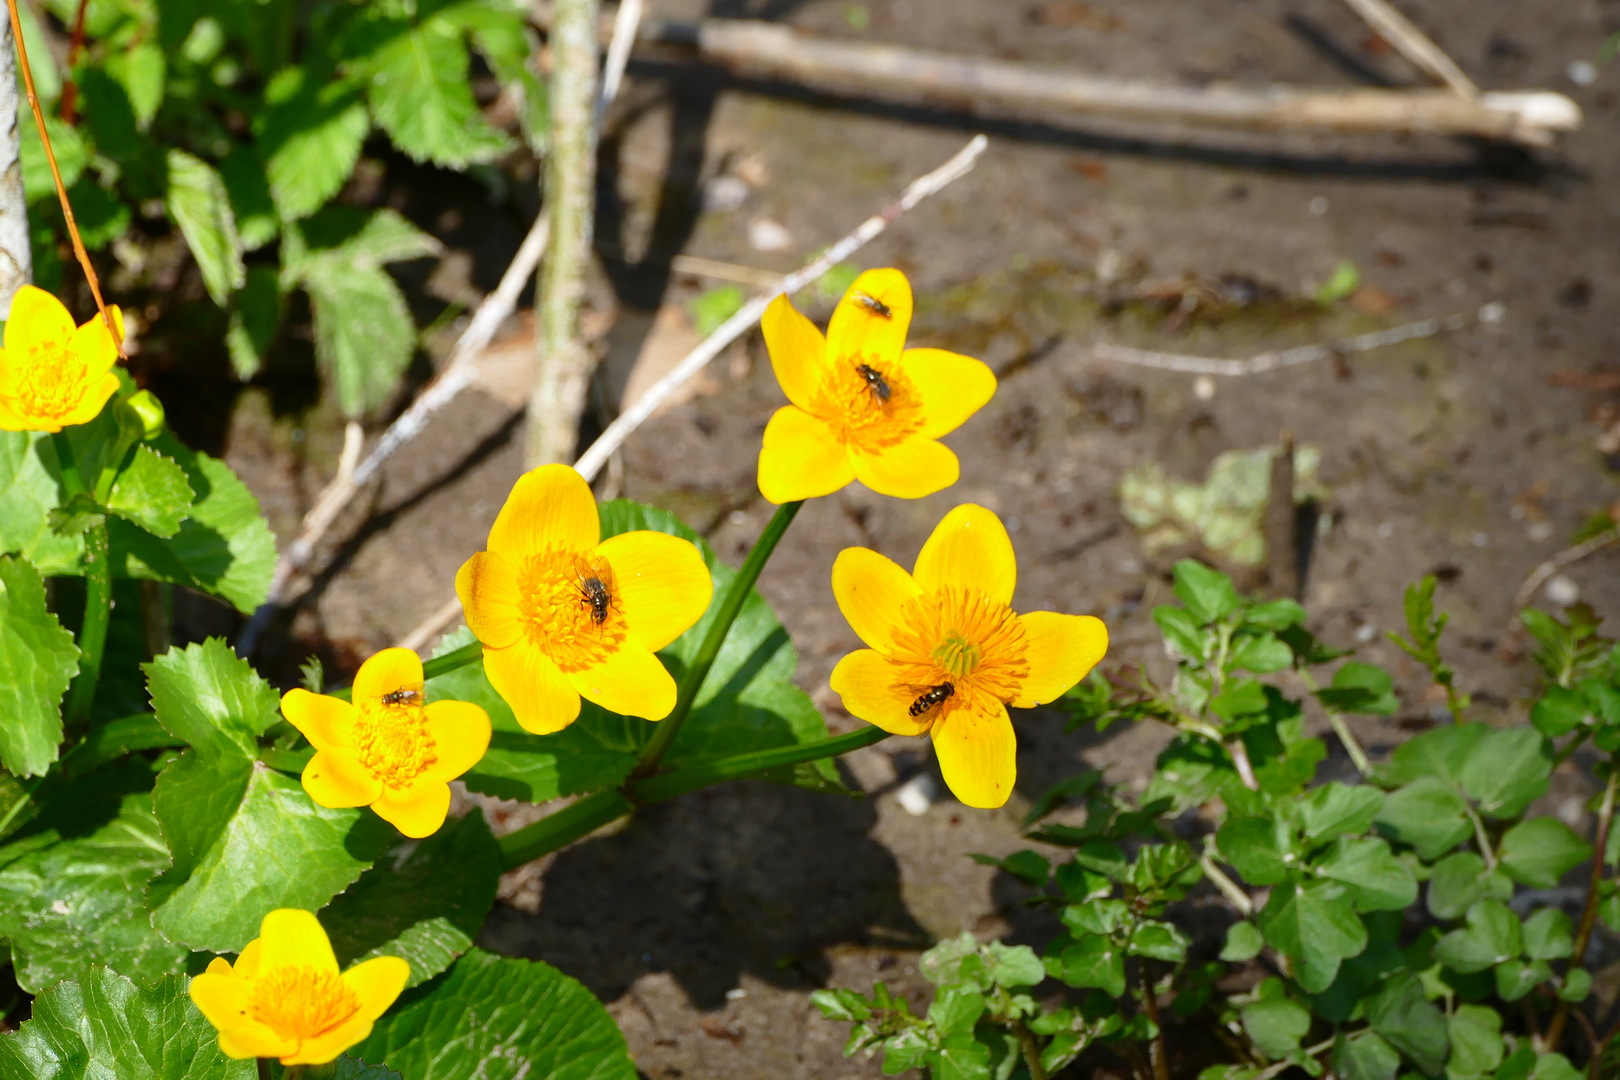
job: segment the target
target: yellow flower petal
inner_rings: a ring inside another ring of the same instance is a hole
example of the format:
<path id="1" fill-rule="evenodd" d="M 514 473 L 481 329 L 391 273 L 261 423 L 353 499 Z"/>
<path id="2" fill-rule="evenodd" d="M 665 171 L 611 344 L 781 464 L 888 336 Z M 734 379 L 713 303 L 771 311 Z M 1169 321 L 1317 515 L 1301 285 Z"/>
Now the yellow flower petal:
<path id="1" fill-rule="evenodd" d="M 458 571 L 455 584 L 468 626 L 486 649 L 502 649 L 518 641 L 525 631 L 517 567 L 496 552 L 479 552 L 470 557 Z"/>
<path id="2" fill-rule="evenodd" d="M 62 417 L 59 427 L 73 426 L 88 423 L 98 415 L 111 397 L 117 391 L 119 384 L 117 377 L 108 372 L 98 378 L 87 390 L 77 406 Z"/>
<path id="3" fill-rule="evenodd" d="M 284 693 L 281 702 L 281 710 L 286 719 L 318 749 L 349 747 L 354 744 L 354 728 L 358 713 L 354 705 L 332 696 L 313 693 L 299 687 Z"/>
<path id="4" fill-rule="evenodd" d="M 262 1057 L 279 1057 L 293 1052 L 300 1046 L 297 1039 L 281 1035 L 263 1024 L 252 1023 L 221 1031 L 219 1037 L 220 1050 L 228 1057 L 239 1059 Z"/>
<path id="5" fill-rule="evenodd" d="M 382 956 L 357 964 L 342 974 L 341 979 L 355 994 L 360 1003 L 360 1016 L 369 1021 L 379 1018 L 393 1003 L 404 989 L 410 977 L 410 964 L 401 957 Z"/>
<path id="6" fill-rule="evenodd" d="M 959 801 L 970 807 L 993 809 L 1005 804 L 1012 791 L 1016 776 L 1016 740 L 1010 719 L 1004 707 L 997 706 L 993 714 L 986 715 L 970 709 L 957 709 L 932 730 L 932 739 L 946 784 Z"/>
<path id="7" fill-rule="evenodd" d="M 779 295 L 767 308 L 761 319 L 761 328 L 776 378 L 784 393 L 792 403 L 803 409 L 809 409 L 827 370 L 827 352 L 825 339 L 815 325 L 795 309 L 786 295 Z"/>
<path id="8" fill-rule="evenodd" d="M 955 453 L 939 442 L 915 435 L 893 446 L 869 453 L 852 446 L 850 456 L 856 478 L 873 491 L 890 497 L 913 499 L 932 494 L 954 484 L 959 477 L 960 467 Z"/>
<path id="9" fill-rule="evenodd" d="M 400 789 L 384 786 L 379 796 L 371 805 L 374 812 L 394 826 L 407 837 L 418 839 L 430 836 L 442 826 L 449 810 L 451 795 L 447 782 L 423 774 L 406 788 Z"/>
<path id="10" fill-rule="evenodd" d="M 252 1022 L 250 1016 L 252 981 L 234 976 L 227 961 L 217 957 L 204 973 L 192 978 L 188 988 L 189 996 L 202 1014 L 217 1029 L 222 1031 Z M 225 967 L 220 971 L 218 964 Z"/>
<path id="11" fill-rule="evenodd" d="M 425 775 L 441 781 L 453 780 L 469 770 L 481 760 L 487 751 L 492 735 L 491 720 L 483 708 L 468 702 L 446 700 L 429 703 L 425 708 L 426 731 L 435 744 L 436 761 L 428 769 Z"/>
<path id="12" fill-rule="evenodd" d="M 320 748 L 306 765 L 301 775 L 302 786 L 317 805 L 336 809 L 370 805 L 379 797 L 383 785 L 376 774 L 362 764 L 356 751 L 350 747 Z"/>
<path id="13" fill-rule="evenodd" d="M 72 318 L 65 306 L 53 295 L 32 285 L 24 285 L 14 295 L 5 329 L 4 346 L 21 360 L 38 345 L 53 343 L 58 347 L 66 345 L 76 328 Z"/>
<path id="14" fill-rule="evenodd" d="M 612 568 L 616 602 L 621 608 L 630 637 L 654 652 L 671 643 L 702 617 L 713 595 L 712 577 L 697 546 L 679 537 L 654 531 L 638 531 L 607 538 L 596 551 Z"/>
<path id="15" fill-rule="evenodd" d="M 9 431 L 20 431 L 29 430 L 26 421 L 19 415 L 0 396 L 0 430 Z M 4 394 L 4 355 L 0 352 L 0 394 Z"/>
<path id="16" fill-rule="evenodd" d="M 231 974 L 233 969 L 229 961 L 225 957 L 216 956 L 209 964 L 204 971 L 209 974 Z"/>
<path id="17" fill-rule="evenodd" d="M 87 375 L 91 377 L 108 373 L 118 359 L 117 347 L 98 313 L 73 331 L 66 344 L 68 353 L 75 357 L 84 365 Z"/>
<path id="18" fill-rule="evenodd" d="M 356 675 L 352 692 L 352 700 L 357 706 L 370 702 L 379 702 L 384 695 L 403 689 L 421 691 L 424 683 L 422 662 L 414 651 L 394 646 L 375 653 L 363 663 Z"/>
<path id="19" fill-rule="evenodd" d="M 295 1051 L 279 1056 L 283 1065 L 322 1065 L 333 1061 L 345 1051 L 368 1037 L 374 1025 L 373 1021 L 357 1014 L 338 1026 L 302 1040 Z"/>
<path id="20" fill-rule="evenodd" d="M 633 640 L 626 640 L 600 664 L 566 676 L 574 689 L 608 711 L 655 721 L 663 719 L 674 708 L 677 685 L 654 653 Z"/>
<path id="21" fill-rule="evenodd" d="M 908 692 L 894 689 L 902 676 L 899 668 L 876 651 L 868 649 L 848 654 L 837 663 L 830 677 L 831 688 L 840 695 L 844 708 L 852 715 L 893 734 L 910 736 L 922 734 L 929 730 L 930 718 L 909 716 L 909 708 L 916 697 Z"/>
<path id="22" fill-rule="evenodd" d="M 913 576 L 924 592 L 932 592 L 949 587 L 978 589 L 993 600 L 1007 605 L 1011 602 L 1016 583 L 1016 563 L 1012 545 L 1005 528 L 994 513 L 974 504 L 962 504 L 950 511 L 940 522 L 922 548 L 914 567 Z"/>
<path id="23" fill-rule="evenodd" d="M 758 486 L 763 496 L 772 503 L 780 504 L 831 494 L 846 486 L 855 478 L 856 473 L 846 449 L 826 423 L 795 406 L 780 408 L 766 425 L 758 465 Z"/>
<path id="24" fill-rule="evenodd" d="M 337 975 L 338 967 L 326 933 L 313 913 L 297 909 L 276 909 L 267 914 L 261 922 L 259 968 L 261 974 L 285 967 L 307 967 L 318 973 L 325 971 Z"/>
<path id="25" fill-rule="evenodd" d="M 910 380 L 922 403 L 923 426 L 919 434 L 926 438 L 937 438 L 954 430 L 993 398 L 997 385 L 996 377 L 988 366 L 977 359 L 939 349 L 919 348 L 907 350 L 901 354 L 899 368 Z"/>
<path id="26" fill-rule="evenodd" d="M 544 735 L 560 731 L 577 719 L 581 706 L 579 694 L 551 659 L 529 643 L 521 641 L 507 648 L 484 651 L 485 671 L 492 685 L 511 708 L 519 724 L 530 733 Z"/>
<path id="27" fill-rule="evenodd" d="M 890 650 L 893 645 L 893 631 L 903 625 L 901 619 L 906 603 L 921 593 L 911 575 L 887 557 L 865 548 L 848 548 L 839 553 L 832 570 L 831 584 L 838 607 L 855 632 L 867 645 L 880 650 Z"/>
<path id="28" fill-rule="evenodd" d="M 1088 674 L 1105 653 L 1108 642 L 1108 632 L 1101 620 L 1090 616 L 1075 616 L 1037 610 L 1017 617 L 1026 632 L 1030 675 L 1024 682 L 1019 695 L 1011 704 L 1020 708 L 1032 708 L 1055 700 Z"/>
<path id="29" fill-rule="evenodd" d="M 912 291 L 905 275 L 895 268 L 869 270 L 862 273 L 841 300 L 830 319 L 827 336 L 827 355 L 829 362 L 875 360 L 886 363 L 900 358 L 913 312 Z M 861 297 L 868 298 L 875 303 L 864 302 Z M 887 309 L 886 313 L 874 304 Z"/>
<path id="30" fill-rule="evenodd" d="M 262 950 L 262 939 L 256 938 L 243 947 L 233 968 L 236 975 L 244 979 L 253 979 L 258 975 Z"/>
<path id="31" fill-rule="evenodd" d="M 589 486 L 576 470 L 564 465 L 546 465 L 533 470 L 519 478 L 490 531 L 487 549 L 517 563 L 528 555 L 548 549 L 587 552 L 595 548 L 600 538 L 600 525 L 597 507 Z"/>

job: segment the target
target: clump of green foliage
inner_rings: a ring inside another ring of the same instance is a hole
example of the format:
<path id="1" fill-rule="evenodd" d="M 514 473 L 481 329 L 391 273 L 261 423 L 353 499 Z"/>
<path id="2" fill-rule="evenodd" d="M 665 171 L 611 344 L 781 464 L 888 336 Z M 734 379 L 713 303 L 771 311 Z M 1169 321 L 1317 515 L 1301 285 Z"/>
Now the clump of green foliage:
<path id="1" fill-rule="evenodd" d="M 312 310 L 316 357 L 346 416 L 358 416 L 386 402 L 414 353 L 418 334 L 403 294 L 384 266 L 436 253 L 438 244 L 391 209 L 363 208 L 336 202 L 375 132 L 413 160 L 456 170 L 483 169 L 518 146 L 514 138 L 485 120 L 474 85 L 482 80 L 514 100 L 528 144 L 539 151 L 546 128 L 544 85 L 529 64 L 537 49 L 524 2 L 508 0 L 90 0 L 85 11 L 85 45 L 70 68 L 56 61 L 78 16 L 79 0 L 47 0 L 42 18 L 23 5 L 24 29 L 52 143 L 87 247 L 110 252 L 139 285 L 188 252 L 221 319 L 233 367 L 245 379 L 261 370 L 293 292 L 306 293 Z M 37 283 L 54 292 L 60 280 L 67 235 L 42 147 L 33 123 L 21 123 L 24 181 L 33 231 Z"/>
<path id="2" fill-rule="evenodd" d="M 1610 874 L 1620 856 L 1613 820 L 1620 746 L 1620 651 L 1583 607 L 1561 620 L 1535 610 L 1522 614 L 1544 682 L 1524 724 L 1496 728 L 1471 719 L 1439 650 L 1446 617 L 1435 613 L 1433 578 L 1407 590 L 1407 636 L 1394 640 L 1445 689 L 1454 722 L 1413 737 L 1375 765 L 1353 740 L 1344 714 L 1389 715 L 1398 708 L 1389 674 L 1325 646 L 1305 628 L 1305 611 L 1292 601 L 1248 602 L 1223 574 L 1186 560 L 1174 568 L 1176 605 L 1152 612 L 1177 667 L 1166 685 L 1139 671 L 1110 682 L 1096 673 L 1065 700 L 1076 725 L 1151 719 L 1177 730 L 1138 803 L 1089 772 L 1066 780 L 1037 800 L 1024 822 L 1029 839 L 1073 853 L 1060 861 L 1028 849 L 991 862 L 1029 889 L 1025 904 L 1054 911 L 1065 929 L 1041 953 L 961 937 L 923 954 L 922 972 L 938 989 L 922 1017 L 880 983 L 870 997 L 844 988 L 815 995 L 823 1014 L 854 1025 L 847 1052 L 881 1053 L 887 1074 L 920 1067 L 939 1078 L 1043 1080 L 1086 1053 L 1110 1053 L 1142 1080 L 1197 1073 L 1201 1080 L 1267 1080 L 1290 1070 L 1354 1080 L 1425 1076 L 1461 1080 L 1576 1080 L 1575 1061 L 1602 1062 L 1614 1039 L 1590 1008 L 1589 946 L 1597 920 L 1620 931 L 1620 895 Z M 1588 744 L 1596 788 L 1592 843 L 1557 817 L 1529 813 L 1557 766 Z M 1362 774 L 1360 783 L 1313 783 L 1328 747 L 1306 733 L 1304 703 L 1268 677 L 1288 673 L 1317 698 Z M 1193 901 L 1224 904 L 1231 920 L 1223 941 L 1194 942 L 1182 928 Z M 1574 919 L 1552 890 L 1588 862 Z M 1084 807 L 1080 825 L 1050 820 L 1065 803 Z M 1312 671 L 1340 663 L 1320 689 Z"/>

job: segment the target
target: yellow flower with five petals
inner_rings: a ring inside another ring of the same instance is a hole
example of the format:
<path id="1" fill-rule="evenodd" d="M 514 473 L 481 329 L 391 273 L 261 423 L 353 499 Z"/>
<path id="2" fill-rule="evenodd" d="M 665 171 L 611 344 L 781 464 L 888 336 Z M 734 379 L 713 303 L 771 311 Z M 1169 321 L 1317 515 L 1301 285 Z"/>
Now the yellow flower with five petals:
<path id="1" fill-rule="evenodd" d="M 994 396 L 996 376 L 980 361 L 941 349 L 904 347 L 914 305 L 910 285 L 898 269 L 876 269 L 862 273 L 834 310 L 825 337 L 781 295 L 771 303 L 760 322 L 776 377 L 790 404 L 776 411 L 766 427 L 758 467 L 758 485 L 766 499 L 778 504 L 831 494 L 857 479 L 878 494 L 917 499 L 955 484 L 961 470 L 956 454 L 936 440 L 957 428 Z"/>
<path id="2" fill-rule="evenodd" d="M 521 476 L 491 529 L 487 550 L 471 557 L 458 572 L 455 585 L 470 629 L 483 645 L 485 673 L 527 731 L 550 735 L 576 720 L 584 697 L 609 711 L 658 721 L 674 708 L 677 686 L 655 653 L 678 638 L 702 616 L 712 597 L 711 576 L 696 545 L 673 535 L 637 530 L 601 540 L 599 513 L 587 482 L 571 467 L 548 464 Z"/>
<path id="3" fill-rule="evenodd" d="M 118 355 L 117 346 L 99 315 L 76 328 L 70 313 L 56 297 L 36 287 L 23 285 L 14 296 L 4 334 L 4 348 L 0 350 L 0 430 L 53 432 L 92 421 L 117 389 L 119 380 L 112 370 Z M 115 305 L 107 310 L 121 338 L 124 332 L 121 312 Z"/>
<path id="4" fill-rule="evenodd" d="M 842 658 L 830 678 L 849 713 L 896 735 L 930 734 L 946 784 L 963 804 L 981 808 L 1000 808 L 1010 795 L 1016 775 L 1016 741 L 1007 706 L 1030 708 L 1057 699 L 1091 670 L 1107 650 L 1106 626 L 1097 618 L 1040 611 L 1017 615 L 1010 608 L 1016 580 L 1016 561 L 1009 536 L 996 514 L 966 503 L 947 513 L 924 545 L 911 573 L 868 548 L 846 548 L 835 561 L 831 582 L 838 606 L 858 636 L 870 647 Z"/>
<path id="5" fill-rule="evenodd" d="M 234 965 L 218 956 L 189 985 L 190 998 L 219 1033 L 219 1049 L 230 1058 L 279 1058 L 283 1065 L 326 1064 L 369 1036 L 375 1021 L 392 1005 L 409 980 L 410 963 L 396 956 L 377 957 L 340 972 L 326 932 L 312 913 L 295 909 L 277 909 L 264 916 L 259 937 L 244 947 Z"/>
<path id="6" fill-rule="evenodd" d="M 458 701 L 425 702 L 423 665 L 414 651 L 391 647 L 372 656 L 361 666 L 352 688 L 352 702 L 297 688 L 282 696 L 282 713 L 317 750 L 302 772 L 302 785 L 315 803 L 332 808 L 368 806 L 410 838 L 432 835 L 445 821 L 451 798 L 448 782 L 465 773 L 485 755 L 493 732 L 488 715 L 480 706 Z"/>

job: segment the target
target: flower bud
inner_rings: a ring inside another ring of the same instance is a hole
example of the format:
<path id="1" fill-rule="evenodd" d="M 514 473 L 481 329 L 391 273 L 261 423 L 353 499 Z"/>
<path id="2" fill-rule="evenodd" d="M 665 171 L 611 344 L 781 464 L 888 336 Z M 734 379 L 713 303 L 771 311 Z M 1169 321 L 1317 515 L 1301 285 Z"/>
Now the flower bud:
<path id="1" fill-rule="evenodd" d="M 165 426 L 165 410 L 158 398 L 149 391 L 141 390 L 127 398 L 124 403 L 141 422 L 143 440 L 150 440 L 161 434 Z"/>

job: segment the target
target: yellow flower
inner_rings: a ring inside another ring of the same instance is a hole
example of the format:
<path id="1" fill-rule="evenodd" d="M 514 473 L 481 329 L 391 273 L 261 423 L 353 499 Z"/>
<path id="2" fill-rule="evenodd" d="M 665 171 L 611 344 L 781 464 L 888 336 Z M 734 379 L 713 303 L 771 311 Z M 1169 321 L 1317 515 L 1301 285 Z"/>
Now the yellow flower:
<path id="1" fill-rule="evenodd" d="M 99 315 L 77 328 L 65 306 L 51 294 L 27 284 L 15 293 L 4 335 L 4 348 L 0 350 L 0 430 L 53 432 L 93 420 L 118 387 L 118 380 L 111 370 L 117 358 L 117 347 Z M 121 338 L 124 332 L 121 311 L 115 306 L 108 309 Z"/>
<path id="2" fill-rule="evenodd" d="M 1009 608 L 1017 576 L 1011 541 L 997 516 L 982 507 L 965 503 L 945 516 L 923 547 L 911 575 L 882 555 L 864 548 L 845 549 L 835 561 L 831 581 L 839 607 L 856 633 L 870 648 L 847 655 L 835 667 L 830 682 L 850 713 L 896 735 L 931 734 L 945 781 L 959 800 L 970 806 L 993 809 L 1006 803 L 1016 777 L 1015 737 L 1006 706 L 1030 708 L 1056 699 L 1087 674 L 1107 650 L 1107 631 L 1100 619 L 1041 611 L 1018 615 Z"/>
<path id="3" fill-rule="evenodd" d="M 410 838 L 430 836 L 443 824 L 451 801 L 448 784 L 482 759 L 491 739 L 491 722 L 482 707 L 459 701 L 424 702 L 423 664 L 413 651 L 391 647 L 371 656 L 357 672 L 350 702 L 296 688 L 282 697 L 282 713 L 317 749 L 302 773 L 302 785 L 315 803 L 332 808 L 368 806 Z"/>
<path id="4" fill-rule="evenodd" d="M 263 917 L 260 936 L 244 946 L 235 965 L 218 956 L 189 985 L 190 998 L 219 1033 L 219 1048 L 230 1058 L 278 1057 L 284 1065 L 328 1063 L 369 1035 L 375 1022 L 392 1004 L 409 981 L 410 963 L 399 957 L 383 956 L 355 965 L 341 975 L 326 933 L 312 912 L 280 908 Z"/>
<path id="5" fill-rule="evenodd" d="M 909 283 L 899 270 L 880 269 L 864 272 L 845 295 L 831 317 L 826 338 L 781 295 L 768 307 L 761 325 L 777 380 L 791 403 L 776 412 L 766 427 L 758 468 L 759 491 L 770 501 L 778 504 L 831 494 L 857 479 L 877 493 L 915 499 L 949 487 L 959 478 L 959 459 L 937 439 L 957 428 L 992 397 L 997 386 L 994 374 L 981 361 L 939 349 L 903 347 L 914 307 Z"/>
<path id="6" fill-rule="evenodd" d="M 654 653 L 676 639 L 702 616 L 712 597 L 712 579 L 697 547 L 684 539 L 660 532 L 635 531 L 600 540 L 600 518 L 589 486 L 574 469 L 559 464 L 537 468 L 520 478 L 491 529 L 487 551 L 473 555 L 459 570 L 455 584 L 470 628 L 483 645 L 485 673 L 527 731 L 550 734 L 571 725 L 580 712 L 582 695 L 609 711 L 658 721 L 669 714 L 676 700 L 676 684 Z"/>

